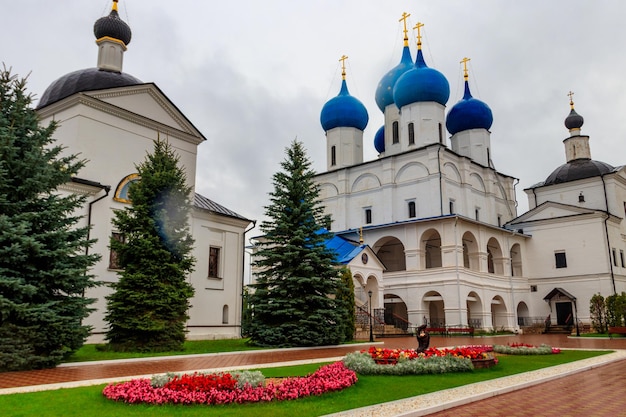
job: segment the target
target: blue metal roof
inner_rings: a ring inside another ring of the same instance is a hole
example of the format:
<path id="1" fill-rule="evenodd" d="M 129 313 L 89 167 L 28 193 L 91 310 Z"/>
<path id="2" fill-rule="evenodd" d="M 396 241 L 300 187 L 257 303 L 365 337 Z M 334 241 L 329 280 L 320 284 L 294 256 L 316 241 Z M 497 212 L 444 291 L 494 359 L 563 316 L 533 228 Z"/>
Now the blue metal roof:
<path id="1" fill-rule="evenodd" d="M 347 264 L 359 254 L 368 245 L 362 244 L 358 244 L 345 238 L 333 234 L 331 238 L 325 241 L 325 246 L 336 253 L 336 262 L 344 265 Z M 324 229 L 318 233 L 325 233 L 328 232 Z"/>

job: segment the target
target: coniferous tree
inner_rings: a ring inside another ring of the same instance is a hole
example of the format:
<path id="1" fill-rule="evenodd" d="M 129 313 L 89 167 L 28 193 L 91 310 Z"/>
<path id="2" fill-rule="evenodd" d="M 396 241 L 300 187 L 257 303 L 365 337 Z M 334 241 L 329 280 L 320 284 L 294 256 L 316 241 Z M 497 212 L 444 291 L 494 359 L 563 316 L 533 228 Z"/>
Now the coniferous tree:
<path id="1" fill-rule="evenodd" d="M 355 309 L 354 286 L 353 277 L 349 268 L 345 267 L 341 269 L 341 283 L 338 287 L 336 298 L 344 303 L 342 323 L 344 330 L 344 341 L 349 341 L 353 340 L 356 325 L 355 321 Z"/>
<path id="2" fill-rule="evenodd" d="M 36 111 L 31 108 L 32 96 L 26 92 L 26 80 L 17 78 L 5 67 L 0 72 L 0 371 L 35 369 L 53 367 L 82 346 L 91 329 L 81 323 L 91 310 L 89 306 L 94 300 L 83 297 L 85 290 L 98 284 L 87 271 L 99 258 L 98 254 L 87 255 L 87 249 L 94 242 L 88 241 L 88 227 L 78 227 L 81 216 L 76 214 L 85 202 L 84 196 L 59 193 L 58 188 L 71 180 L 85 164 L 74 155 L 62 155 L 62 146 L 56 146 L 52 137 L 57 125 L 52 123 L 45 127 L 40 127 Z"/>
<path id="3" fill-rule="evenodd" d="M 249 300 L 252 310 L 252 319 L 247 330 L 253 342 L 263 346 L 309 346 L 335 344 L 345 340 L 342 324 L 343 304 L 334 298 L 340 281 L 338 271 L 334 266 L 335 254 L 324 245 L 330 234 L 321 230 L 330 224 L 330 217 L 323 214 L 323 209 L 318 200 L 319 191 L 313 180 L 314 173 L 301 143 L 295 140 L 286 151 L 287 157 L 281 164 L 282 170 L 273 176 L 274 191 L 270 193 L 270 204 L 265 207 L 266 220 L 260 226 L 263 236 L 255 265 L 260 269 Z"/>
<path id="4" fill-rule="evenodd" d="M 113 285 L 114 292 L 107 297 L 107 312 L 104 319 L 110 324 L 106 337 L 112 350 L 145 351 L 161 351 L 182 350 L 185 339 L 185 326 L 194 290 L 187 280 L 188 274 L 192 271 L 195 260 L 191 255 L 193 240 L 189 230 L 190 199 L 191 189 L 186 183 L 185 172 L 178 166 L 179 158 L 168 143 L 158 140 L 155 144 L 153 153 L 148 155 L 145 161 L 137 167 L 140 179 L 129 186 L 131 206 L 117 212 L 112 222 L 124 239 L 110 239 L 111 249 L 117 252 L 120 266 L 119 281 Z"/>

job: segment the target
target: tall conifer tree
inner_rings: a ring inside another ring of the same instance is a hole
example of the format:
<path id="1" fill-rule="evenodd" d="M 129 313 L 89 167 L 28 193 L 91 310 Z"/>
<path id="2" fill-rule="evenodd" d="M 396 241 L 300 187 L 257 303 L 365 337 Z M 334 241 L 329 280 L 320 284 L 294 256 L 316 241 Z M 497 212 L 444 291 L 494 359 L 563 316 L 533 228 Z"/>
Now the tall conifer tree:
<path id="1" fill-rule="evenodd" d="M 85 164 L 74 156 L 62 155 L 63 148 L 54 144 L 55 122 L 41 128 L 36 111 L 31 108 L 32 98 L 26 91 L 26 81 L 10 74 L 10 70 L 3 68 L 0 72 L 0 371 L 35 369 L 53 367 L 82 346 L 89 332 L 89 327 L 82 324 L 82 320 L 89 314 L 92 300 L 84 297 L 85 289 L 98 285 L 87 271 L 98 259 L 97 255 L 88 255 L 88 227 L 76 227 L 81 218 L 78 214 L 85 201 L 84 196 L 59 193 L 58 188 L 71 180 Z"/>
<path id="2" fill-rule="evenodd" d="M 334 265 L 335 254 L 323 244 L 330 234 L 321 230 L 330 224 L 330 217 L 323 214 L 323 209 L 318 200 L 319 190 L 313 180 L 314 173 L 301 142 L 295 141 L 286 150 L 286 158 L 281 164 L 282 170 L 273 176 L 274 191 L 270 193 L 270 204 L 265 207 L 266 220 L 260 226 L 263 236 L 255 265 L 260 271 L 249 300 L 252 310 L 252 318 L 247 330 L 254 343 L 264 346 L 309 346 L 335 344 L 343 341 L 342 310 L 344 304 L 333 297 L 341 284 L 338 271 Z"/>
<path id="3" fill-rule="evenodd" d="M 185 172 L 179 166 L 179 158 L 168 143 L 159 140 L 154 143 L 154 151 L 137 168 L 140 179 L 130 185 L 129 192 L 131 206 L 117 212 L 113 223 L 124 239 L 111 239 L 111 248 L 117 252 L 121 270 L 119 281 L 113 285 L 114 292 L 107 297 L 107 312 L 104 319 L 111 325 L 106 336 L 111 348 L 115 350 L 144 351 L 159 351 L 182 350 L 185 339 L 185 326 L 194 290 L 186 278 L 193 269 L 195 260 L 191 255 L 194 243 L 189 228 L 189 216 L 191 208 L 191 188 L 186 183 Z"/>

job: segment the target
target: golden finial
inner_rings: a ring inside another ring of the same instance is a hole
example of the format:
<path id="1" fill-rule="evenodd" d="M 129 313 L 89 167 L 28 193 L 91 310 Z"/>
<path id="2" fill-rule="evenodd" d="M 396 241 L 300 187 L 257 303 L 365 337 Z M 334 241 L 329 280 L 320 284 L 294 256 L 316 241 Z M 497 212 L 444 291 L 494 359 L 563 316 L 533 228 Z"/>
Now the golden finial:
<path id="1" fill-rule="evenodd" d="M 572 91 L 568 91 L 570 92 L 566 95 L 568 95 L 570 99 L 570 106 L 572 110 L 574 109 L 574 105 L 573 98 L 574 93 Z"/>
<path id="2" fill-rule="evenodd" d="M 341 55 L 343 56 L 338 60 L 342 62 L 342 80 L 345 80 L 346 78 L 346 71 L 345 62 L 348 58 L 349 57 L 345 55 Z"/>
<path id="3" fill-rule="evenodd" d="M 467 81 L 468 81 L 468 75 L 467 62 L 471 61 L 470 60 L 470 58 L 465 57 L 459 62 L 463 64 L 464 68 L 464 80 Z"/>
<path id="4" fill-rule="evenodd" d="M 359 229 L 359 240 L 360 244 L 363 244 L 364 243 L 363 234 L 363 229 L 361 226 Z"/>
<path id="5" fill-rule="evenodd" d="M 409 13 L 403 12 L 402 16 L 403 17 L 399 19 L 399 22 L 403 22 L 404 28 L 403 30 L 404 34 L 404 46 L 408 46 L 409 45 L 408 40 L 409 40 L 408 35 L 407 23 L 407 19 L 410 15 Z"/>
<path id="6" fill-rule="evenodd" d="M 118 0 L 113 0 L 112 10 L 117 12 L 118 10 Z"/>
<path id="7" fill-rule="evenodd" d="M 421 37 L 421 29 L 424 25 L 424 24 L 420 22 L 419 21 L 413 29 L 417 29 L 417 46 L 418 50 L 421 50 L 421 44 L 422 46 Z"/>

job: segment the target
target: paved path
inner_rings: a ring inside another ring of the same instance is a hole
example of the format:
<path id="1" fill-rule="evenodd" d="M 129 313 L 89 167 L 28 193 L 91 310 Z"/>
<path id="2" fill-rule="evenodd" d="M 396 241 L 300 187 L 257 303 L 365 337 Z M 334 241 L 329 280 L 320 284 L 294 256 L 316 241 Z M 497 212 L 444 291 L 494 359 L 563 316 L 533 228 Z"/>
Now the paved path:
<path id="1" fill-rule="evenodd" d="M 440 417 L 461 415 L 466 416 L 606 416 L 626 415 L 626 338 L 620 339 L 571 338 L 561 335 L 520 335 L 500 337 L 431 337 L 431 346 L 440 347 L 473 344 L 503 344 L 517 342 L 537 345 L 543 342 L 555 347 L 575 349 L 624 349 L 620 354 L 613 356 L 609 364 L 599 362 L 560 371 L 556 375 L 538 377 L 532 382 L 516 383 L 505 394 L 502 386 L 459 400 L 461 393 L 452 393 L 457 402 L 443 401 L 443 394 L 434 394 L 429 401 L 434 401 L 435 407 L 425 405 L 426 399 L 422 396 L 409 399 L 418 402 L 399 409 L 397 402 L 385 404 L 385 408 L 394 415 L 410 416 L 431 415 Z M 110 361 L 95 363 L 66 364 L 53 369 L 33 371 L 0 373 L 0 394 L 4 394 L 96 384 L 167 372 L 175 372 L 201 370 L 235 369 L 334 360 L 364 346 L 349 346 L 314 348 L 303 348 L 185 356 L 136 360 Z M 415 338 L 388 338 L 377 340 L 388 348 L 405 348 L 416 347 Z M 379 416 L 386 415 L 379 408 L 377 412 L 375 408 L 359 409 L 357 416 Z"/>

